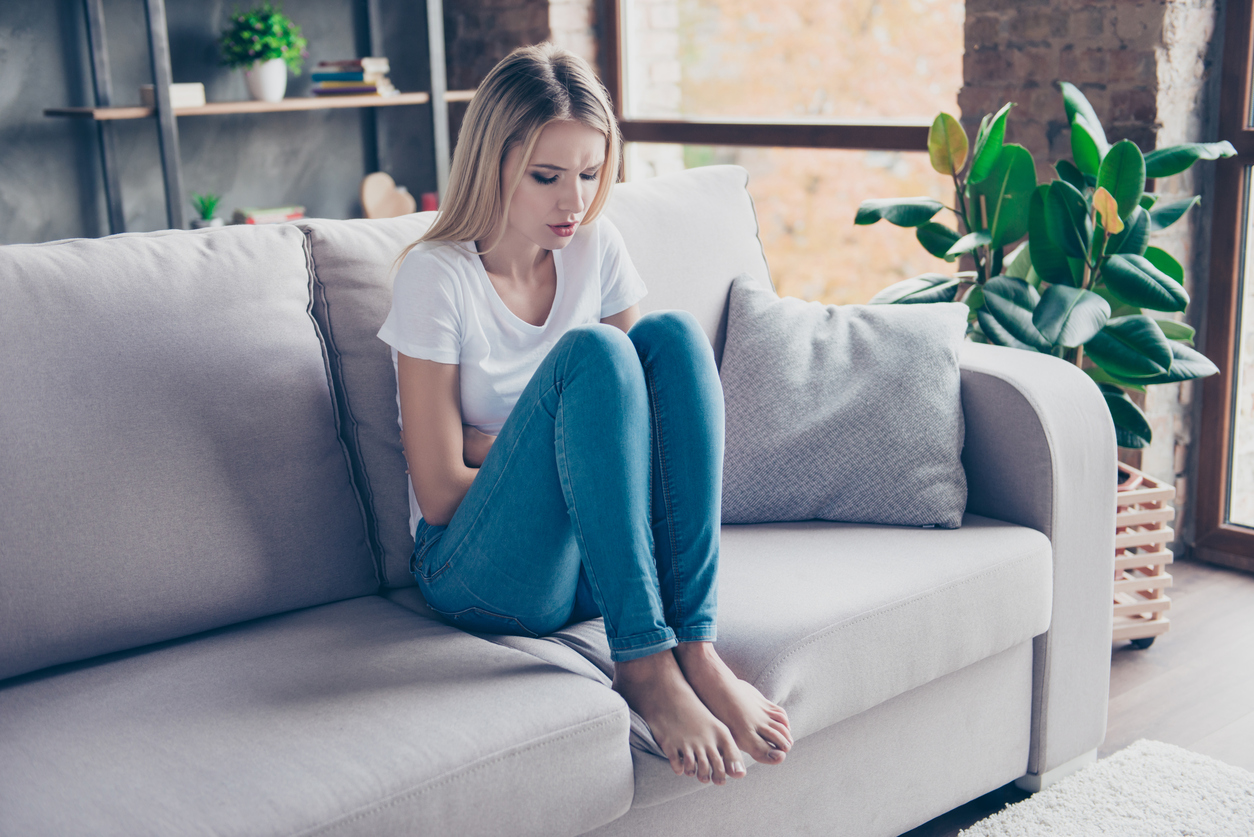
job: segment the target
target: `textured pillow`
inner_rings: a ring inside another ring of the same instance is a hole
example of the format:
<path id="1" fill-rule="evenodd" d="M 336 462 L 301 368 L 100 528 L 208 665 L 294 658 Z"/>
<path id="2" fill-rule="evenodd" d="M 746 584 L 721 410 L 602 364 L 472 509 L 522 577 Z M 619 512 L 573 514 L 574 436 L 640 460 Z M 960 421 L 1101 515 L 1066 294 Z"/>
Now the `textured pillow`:
<path id="1" fill-rule="evenodd" d="M 730 295 L 727 340 L 720 373 L 726 401 L 726 435 L 722 511 L 724 524 L 811 519 L 957 528 L 966 504 L 966 481 L 960 458 L 964 436 L 958 357 L 969 308 L 959 303 L 897 305 L 827 305 L 779 296 L 755 279 L 741 275 L 733 283 Z"/>

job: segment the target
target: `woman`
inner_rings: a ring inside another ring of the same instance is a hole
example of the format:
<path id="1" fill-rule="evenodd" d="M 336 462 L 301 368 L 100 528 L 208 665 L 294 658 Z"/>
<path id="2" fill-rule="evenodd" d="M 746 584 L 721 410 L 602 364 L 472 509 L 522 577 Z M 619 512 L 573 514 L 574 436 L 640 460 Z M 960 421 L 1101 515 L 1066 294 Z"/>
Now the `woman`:
<path id="1" fill-rule="evenodd" d="M 720 784 L 745 774 L 741 751 L 766 764 L 779 763 L 792 744 L 785 712 L 731 672 L 714 650 L 724 406 L 711 346 L 694 318 L 685 312 L 638 313 L 645 288 L 612 224 L 599 216 L 619 171 L 621 139 L 604 89 L 584 60 L 549 44 L 515 50 L 488 74 L 468 108 L 454 158 L 446 203 L 430 230 L 401 254 L 391 311 L 378 335 L 394 349 L 415 546 L 410 566 L 429 605 L 453 624 L 471 630 L 539 637 L 574 622 L 603 616 L 615 669 L 613 686 L 646 721 L 675 772 Z"/>

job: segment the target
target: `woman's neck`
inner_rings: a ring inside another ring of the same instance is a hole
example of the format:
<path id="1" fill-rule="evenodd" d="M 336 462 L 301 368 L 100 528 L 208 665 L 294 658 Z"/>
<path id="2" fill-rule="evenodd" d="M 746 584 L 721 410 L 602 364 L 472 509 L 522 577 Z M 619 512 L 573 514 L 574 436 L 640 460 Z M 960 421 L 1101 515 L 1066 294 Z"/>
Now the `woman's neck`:
<path id="1" fill-rule="evenodd" d="M 522 285 L 528 285 L 540 280 L 551 272 L 548 268 L 551 251 L 545 250 L 532 242 L 520 237 L 516 239 L 507 233 L 491 252 L 480 255 L 485 269 L 488 273 Z M 482 242 L 476 242 L 477 248 L 482 250 Z"/>

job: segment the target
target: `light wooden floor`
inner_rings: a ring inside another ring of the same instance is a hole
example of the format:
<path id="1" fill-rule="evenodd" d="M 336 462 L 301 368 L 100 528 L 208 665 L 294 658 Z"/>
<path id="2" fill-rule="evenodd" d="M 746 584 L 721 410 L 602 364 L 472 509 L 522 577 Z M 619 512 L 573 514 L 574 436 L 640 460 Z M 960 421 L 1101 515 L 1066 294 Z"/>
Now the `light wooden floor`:
<path id="1" fill-rule="evenodd" d="M 1113 644 L 1108 730 L 1098 758 L 1105 757 L 1142 738 L 1164 741 L 1254 772 L 1254 576 L 1201 563 L 1179 561 L 1169 568 L 1173 577 L 1171 629 L 1146 650 L 1136 650 L 1126 643 Z M 989 814 L 1028 796 L 1011 784 L 908 832 L 904 837 L 951 837 Z"/>

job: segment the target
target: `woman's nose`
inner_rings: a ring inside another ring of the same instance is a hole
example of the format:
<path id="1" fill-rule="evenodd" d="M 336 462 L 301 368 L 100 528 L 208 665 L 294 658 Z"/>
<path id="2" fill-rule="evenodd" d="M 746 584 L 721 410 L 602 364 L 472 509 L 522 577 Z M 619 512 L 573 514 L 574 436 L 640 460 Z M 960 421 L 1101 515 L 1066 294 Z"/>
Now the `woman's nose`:
<path id="1" fill-rule="evenodd" d="M 580 178 L 576 176 L 567 180 L 559 196 L 559 207 L 562 211 L 581 212 L 586 208 L 583 191 L 583 185 Z"/>

